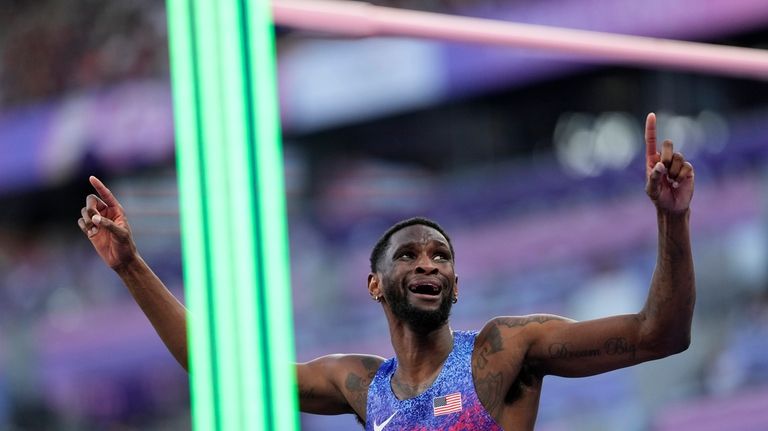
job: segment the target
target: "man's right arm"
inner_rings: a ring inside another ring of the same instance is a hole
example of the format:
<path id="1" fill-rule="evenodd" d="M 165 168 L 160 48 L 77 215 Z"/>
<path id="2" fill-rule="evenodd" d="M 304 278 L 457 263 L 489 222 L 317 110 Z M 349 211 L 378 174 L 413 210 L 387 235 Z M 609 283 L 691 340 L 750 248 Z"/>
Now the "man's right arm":
<path id="1" fill-rule="evenodd" d="M 328 415 L 350 413 L 356 414 L 364 421 L 366 414 L 368 388 L 383 360 L 381 357 L 365 355 L 342 355 L 336 354 L 321 357 L 309 362 L 297 364 L 297 375 L 299 387 L 300 410 L 304 412 Z"/>
<path id="2" fill-rule="evenodd" d="M 146 316 L 165 345 L 177 361 L 184 369 L 188 370 L 187 333 L 186 322 L 186 308 L 173 295 L 138 254 L 134 261 L 115 270 L 143 312 Z"/>
<path id="3" fill-rule="evenodd" d="M 88 179 L 99 195 L 90 194 L 86 199 L 86 205 L 81 210 L 81 217 L 78 221 L 79 227 L 88 238 L 103 261 L 117 273 L 166 346 L 178 362 L 187 370 L 186 309 L 165 286 L 144 261 L 137 251 L 123 207 L 106 186 L 94 176 Z"/>
<path id="4" fill-rule="evenodd" d="M 168 349 L 185 370 L 188 364 L 187 349 L 186 309 L 165 286 L 141 257 L 137 251 L 123 207 L 106 186 L 94 176 L 89 178 L 98 195 L 91 194 L 86 199 L 78 224 L 104 262 L 117 273 Z M 356 413 L 360 418 L 365 418 L 368 387 L 384 358 L 374 356 L 356 355 L 329 355 L 296 366 L 301 410 L 309 413 L 328 414 Z"/>

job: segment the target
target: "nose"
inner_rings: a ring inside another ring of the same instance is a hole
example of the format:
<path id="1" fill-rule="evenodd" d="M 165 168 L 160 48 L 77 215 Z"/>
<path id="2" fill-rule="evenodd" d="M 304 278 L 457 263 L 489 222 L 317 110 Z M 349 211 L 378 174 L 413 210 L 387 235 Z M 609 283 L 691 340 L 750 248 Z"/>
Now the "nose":
<path id="1" fill-rule="evenodd" d="M 421 255 L 417 261 L 415 271 L 418 274 L 438 274 L 438 268 L 434 263 L 432 259 L 425 255 Z"/>

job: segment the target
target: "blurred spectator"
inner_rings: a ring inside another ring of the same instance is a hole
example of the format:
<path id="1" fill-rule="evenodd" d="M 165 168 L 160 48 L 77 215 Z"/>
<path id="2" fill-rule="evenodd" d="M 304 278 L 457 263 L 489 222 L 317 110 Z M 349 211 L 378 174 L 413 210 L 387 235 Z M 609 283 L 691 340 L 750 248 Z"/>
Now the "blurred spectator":
<path id="1" fill-rule="evenodd" d="M 707 380 L 707 387 L 714 395 L 726 396 L 751 387 L 768 385 L 768 349 L 766 349 L 766 340 L 768 340 L 768 289 L 765 290 L 747 299 L 738 310 L 729 332 L 723 339 L 723 346 L 711 367 Z"/>
<path id="2" fill-rule="evenodd" d="M 0 96 L 0 108 L 40 100 L 73 90 L 94 88 L 132 78 L 167 78 L 168 65 L 164 2 L 156 0 L 139 0 L 127 2 L 105 2 L 90 0 L 42 0 L 38 1 L 14 1 L 0 7 L 0 88 L 4 89 Z"/>

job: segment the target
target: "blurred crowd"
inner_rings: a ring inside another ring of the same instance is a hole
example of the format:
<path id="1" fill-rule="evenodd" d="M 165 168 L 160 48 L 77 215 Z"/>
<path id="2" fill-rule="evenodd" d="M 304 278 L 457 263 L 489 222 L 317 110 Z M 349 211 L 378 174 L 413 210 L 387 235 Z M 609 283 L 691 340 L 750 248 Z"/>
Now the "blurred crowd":
<path id="1" fill-rule="evenodd" d="M 0 3 L 0 108 L 42 100 L 64 93 L 87 89 L 96 89 L 128 79 L 145 78 L 166 78 L 168 71 L 165 1 L 160 0 L 138 0 L 114 2 L 91 0 L 79 0 L 76 8 L 69 0 L 10 0 Z"/>
<path id="2" fill-rule="evenodd" d="M 152 78 L 166 78 L 168 74 L 167 26 L 164 0 L 137 0 L 114 2 L 106 2 L 95 0 L 77 0 L 77 6 L 66 0 L 8 0 L 0 3 L 0 108 L 42 100 L 53 96 L 84 89 L 96 89 L 129 79 Z M 487 5 L 493 2 L 487 0 L 378 0 L 371 3 L 383 6 L 442 12 L 453 12 L 480 4 Z"/>

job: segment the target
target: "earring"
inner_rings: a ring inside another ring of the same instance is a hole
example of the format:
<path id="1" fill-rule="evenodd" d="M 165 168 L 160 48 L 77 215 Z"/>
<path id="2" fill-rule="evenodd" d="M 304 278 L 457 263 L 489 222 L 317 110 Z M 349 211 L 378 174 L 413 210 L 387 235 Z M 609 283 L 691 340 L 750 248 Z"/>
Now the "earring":
<path id="1" fill-rule="evenodd" d="M 452 299 L 452 303 L 455 304 L 458 302 L 458 299 L 455 295 Z"/>
<path id="2" fill-rule="evenodd" d="M 371 299 L 377 302 L 381 302 L 381 296 L 377 296 L 371 295 Z"/>

